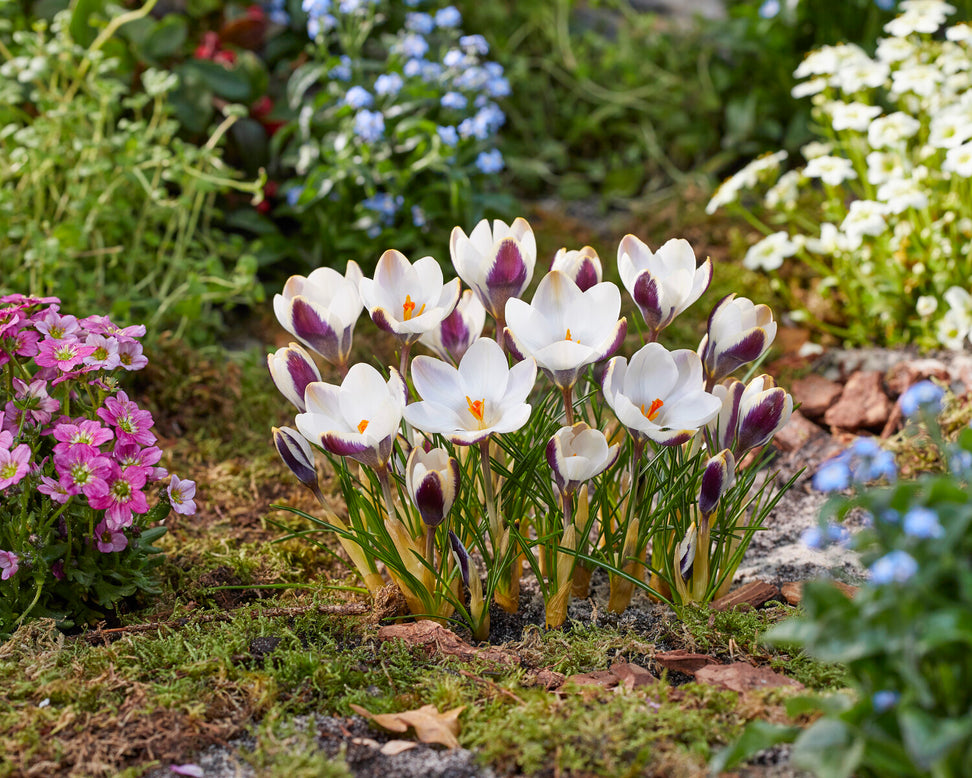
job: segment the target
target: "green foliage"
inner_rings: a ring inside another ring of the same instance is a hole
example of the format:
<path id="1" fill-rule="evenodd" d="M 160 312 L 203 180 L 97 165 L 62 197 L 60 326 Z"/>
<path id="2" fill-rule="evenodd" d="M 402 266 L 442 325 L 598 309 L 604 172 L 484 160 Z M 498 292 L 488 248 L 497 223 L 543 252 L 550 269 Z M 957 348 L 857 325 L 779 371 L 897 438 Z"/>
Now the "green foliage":
<path id="1" fill-rule="evenodd" d="M 179 82 L 174 73 L 152 68 L 140 73 L 140 88 L 134 88 L 115 35 L 125 22 L 140 19 L 149 8 L 112 18 L 96 38 L 89 32 L 99 15 L 91 5 L 80 4 L 71 12 L 62 12 L 49 24 L 36 20 L 31 31 L 0 33 L 0 92 L 3 104 L 0 110 L 0 266 L 4 291 L 56 292 L 71 309 L 81 312 L 107 311 L 120 322 L 145 321 L 154 333 L 165 327 L 176 327 L 198 340 L 218 322 L 218 308 L 262 299 L 262 289 L 255 283 L 256 259 L 245 251 L 241 239 L 212 228 L 215 197 L 231 188 L 257 193 L 258 186 L 240 184 L 220 160 L 219 144 L 236 118 L 226 118 L 203 147 L 185 143 L 178 136 L 168 97 Z"/>

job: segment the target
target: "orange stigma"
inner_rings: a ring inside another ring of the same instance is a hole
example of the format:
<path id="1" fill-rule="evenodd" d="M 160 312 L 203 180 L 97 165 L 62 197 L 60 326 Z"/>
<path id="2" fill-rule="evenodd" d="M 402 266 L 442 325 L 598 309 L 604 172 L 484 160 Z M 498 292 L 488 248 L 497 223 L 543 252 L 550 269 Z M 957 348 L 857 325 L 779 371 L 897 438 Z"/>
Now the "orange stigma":
<path id="1" fill-rule="evenodd" d="M 656 398 L 650 405 L 647 412 L 643 403 L 641 406 L 641 412 L 649 421 L 654 421 L 664 403 L 660 398 Z"/>
<path id="2" fill-rule="evenodd" d="M 571 341 L 572 339 L 571 332 L 569 328 L 567 328 L 566 331 L 565 340 Z"/>
<path id="3" fill-rule="evenodd" d="M 369 424 L 369 420 L 365 419 L 362 419 L 357 426 L 358 432 L 363 435 Z"/>
<path id="4" fill-rule="evenodd" d="M 424 312 L 425 304 L 422 304 L 417 313 L 415 312 L 416 304 L 411 300 L 410 295 L 406 295 L 405 301 L 403 304 L 403 317 L 405 321 L 410 320 L 413 316 L 420 315 Z"/>
<path id="5" fill-rule="evenodd" d="M 484 399 L 473 401 L 467 395 L 466 397 L 469 411 L 478 422 L 482 425 L 484 413 Z"/>

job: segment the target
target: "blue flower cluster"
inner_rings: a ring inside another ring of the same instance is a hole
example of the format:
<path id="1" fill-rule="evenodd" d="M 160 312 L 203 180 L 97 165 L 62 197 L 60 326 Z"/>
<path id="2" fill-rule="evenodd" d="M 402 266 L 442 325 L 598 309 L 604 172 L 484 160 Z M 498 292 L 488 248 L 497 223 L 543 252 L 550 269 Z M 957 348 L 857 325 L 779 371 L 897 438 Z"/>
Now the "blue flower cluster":
<path id="1" fill-rule="evenodd" d="M 892 452 L 882 449 L 872 437 L 858 437 L 848 449 L 823 464 L 814 475 L 812 481 L 813 487 L 819 491 L 828 492 L 839 491 L 847 488 L 853 483 L 863 483 L 877 480 L 883 477 L 892 482 L 896 478 L 897 470 Z"/>
<path id="2" fill-rule="evenodd" d="M 286 0 L 267 0 L 263 3 L 263 7 L 269 19 L 272 23 L 283 25 L 289 25 L 290 21 L 290 16 L 286 9 L 287 4 Z"/>

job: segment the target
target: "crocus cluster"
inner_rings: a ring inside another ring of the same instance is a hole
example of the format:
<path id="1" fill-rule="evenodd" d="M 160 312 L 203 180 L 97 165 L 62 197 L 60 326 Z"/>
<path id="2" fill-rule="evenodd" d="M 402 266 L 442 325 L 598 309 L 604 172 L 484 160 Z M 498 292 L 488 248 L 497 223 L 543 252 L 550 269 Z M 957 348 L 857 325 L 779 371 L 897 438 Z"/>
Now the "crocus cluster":
<path id="1" fill-rule="evenodd" d="M 794 259 L 804 264 L 819 281 L 792 304 L 817 328 L 861 344 L 915 342 L 927 348 L 963 349 L 972 333 L 972 311 L 970 249 L 972 245 L 972 207 L 968 192 L 972 169 L 972 118 L 969 107 L 972 94 L 972 29 L 966 22 L 944 27 L 955 7 L 939 0 L 905 0 L 899 4 L 900 15 L 886 24 L 873 57 L 854 44 L 829 45 L 808 54 L 794 74 L 800 79 L 793 96 L 811 98 L 815 123 L 823 136 L 802 148 L 803 162 L 787 170 L 785 152 L 763 155 L 721 184 L 708 205 L 710 213 L 723 206 L 739 210 L 766 235 L 749 249 L 743 263 L 753 270 L 785 274 Z"/>
<path id="2" fill-rule="evenodd" d="M 652 590 L 668 599 L 707 601 L 731 583 L 732 574 L 766 511 L 750 510 L 755 476 L 737 466 L 749 452 L 765 445 L 790 417 L 793 399 L 765 374 L 743 384 L 729 374 L 766 354 L 777 329 L 768 308 L 731 294 L 716 305 L 698 350 L 667 350 L 657 339 L 674 318 L 703 294 L 712 275 L 711 260 L 699 262 L 686 240 L 671 240 L 655 251 L 630 234 L 619 243 L 617 268 L 644 323 L 644 343 L 630 358 L 616 355 L 628 331 L 619 287 L 602 279 L 602 264 L 594 249 L 558 250 L 529 303 L 523 299 L 537 264 L 537 243 L 528 222 L 482 221 L 468 234 L 456 226 L 449 244 L 456 279 L 445 281 L 439 263 L 429 256 L 413 261 L 394 249 L 383 254 L 371 279 L 352 262 L 343 275 L 326 267 L 289 279 L 273 304 L 279 323 L 300 341 L 267 356 L 270 373 L 278 389 L 296 408 L 295 429 L 274 430 L 275 447 L 296 476 L 319 496 L 314 448 L 327 455 L 341 473 L 350 515 L 346 521 L 329 512 L 328 521 L 370 587 L 384 584 L 369 556 L 379 556 L 414 610 L 443 618 L 460 609 L 478 637 L 488 633 L 488 596 L 509 611 L 517 611 L 521 565 L 528 564 L 540 581 L 551 627 L 563 622 L 571 593 L 583 590 L 593 556 L 612 574 L 612 610 L 621 611 L 649 571 L 666 582 Z M 364 362 L 347 367 L 354 322 L 364 308 L 376 325 L 398 341 L 400 360 L 385 373 Z M 326 383 L 312 351 L 332 364 L 342 383 Z M 342 460 L 356 460 L 369 474 L 356 479 Z M 682 484 L 686 494 L 677 500 L 670 495 L 672 484 Z M 598 394 L 618 421 L 605 421 Z M 457 577 L 469 591 L 469 601 L 456 594 Z M 483 334 L 487 312 L 493 320 L 491 338 Z M 433 352 L 411 357 L 416 344 Z"/>
<path id="3" fill-rule="evenodd" d="M 140 369 L 148 363 L 138 339 L 145 334 L 144 326 L 117 327 L 108 317 L 98 315 L 81 318 L 61 312 L 58 299 L 10 295 L 0 298 L 0 367 L 3 383 L 0 417 L 0 562 L 2 579 L 10 581 L 15 603 L 25 597 L 32 604 L 15 615 L 12 608 L 0 610 L 0 631 L 8 630 L 13 615 L 20 621 L 35 607 L 72 618 L 85 614 L 68 612 L 67 601 L 87 599 L 86 587 L 97 587 L 98 556 L 122 552 L 134 542 L 128 560 L 147 555 L 140 538 L 149 525 L 153 502 L 182 514 L 193 514 L 195 485 L 158 466 L 163 453 L 156 443 L 152 417 L 118 387 L 117 374 Z M 124 563 L 110 563 L 117 581 L 124 578 Z M 163 518 L 163 510 L 155 509 L 156 517 Z"/>

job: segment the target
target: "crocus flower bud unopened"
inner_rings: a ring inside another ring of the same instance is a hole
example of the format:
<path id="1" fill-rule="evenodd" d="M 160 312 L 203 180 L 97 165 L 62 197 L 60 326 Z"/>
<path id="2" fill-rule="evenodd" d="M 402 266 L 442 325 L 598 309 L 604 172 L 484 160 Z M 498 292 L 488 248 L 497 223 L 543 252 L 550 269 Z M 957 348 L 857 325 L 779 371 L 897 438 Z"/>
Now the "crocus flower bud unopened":
<path id="1" fill-rule="evenodd" d="M 274 444 L 281 458 L 299 480 L 314 492 L 316 496 L 321 497 L 318 484 L 317 470 L 314 461 L 314 454 L 308 442 L 301 434 L 289 427 L 272 427 Z"/>
<path id="2" fill-rule="evenodd" d="M 769 442 L 773 437 L 789 420 L 793 409 L 793 399 L 785 390 L 775 385 L 775 381 L 769 375 L 762 375 L 750 381 L 741 397 L 735 450 L 738 455 Z"/>
<path id="3" fill-rule="evenodd" d="M 777 326 L 770 308 L 762 304 L 756 305 L 746 298 L 738 298 L 732 293 L 723 298 L 711 312 L 706 333 L 703 337 L 698 350 L 706 374 L 707 386 L 712 386 L 742 365 L 757 360 L 771 346 L 776 334 Z"/>
<path id="4" fill-rule="evenodd" d="M 309 383 L 322 380 L 315 362 L 308 352 L 296 343 L 291 343 L 288 347 L 282 348 L 266 357 L 270 374 L 277 388 L 301 413 L 305 412 L 304 391 Z"/>
<path id="5" fill-rule="evenodd" d="M 703 516 L 708 516 L 714 513 L 722 496 L 731 488 L 735 481 L 735 458 L 730 450 L 725 449 L 709 459 L 703 472 L 698 500 L 699 509 Z"/>
<path id="6" fill-rule="evenodd" d="M 620 449 L 618 444 L 609 447 L 603 433 L 599 430 L 590 428 L 585 422 L 579 422 L 570 427 L 562 427 L 549 441 L 546 448 L 546 457 L 552 471 L 554 480 L 561 492 L 569 494 L 576 492 L 579 486 L 612 466 L 618 457 Z"/>
<path id="7" fill-rule="evenodd" d="M 467 551 L 458 536 L 450 529 L 448 535 L 455 559 L 459 568 L 463 584 L 468 588 L 470 580 L 470 559 Z"/>
<path id="8" fill-rule="evenodd" d="M 585 246 L 579 250 L 569 250 L 562 248 L 558 250 L 549 269 L 563 272 L 574 281 L 581 291 L 585 291 L 602 281 L 602 264 L 596 251 L 591 246 Z"/>
<path id="9" fill-rule="evenodd" d="M 462 294 L 455 308 L 437 327 L 422 334 L 419 340 L 422 344 L 428 347 L 441 359 L 457 364 L 473 342 L 481 336 L 485 324 L 486 310 L 473 291 L 467 288 Z"/>
<path id="10" fill-rule="evenodd" d="M 459 489 L 460 474 L 458 461 L 449 455 L 444 447 L 435 448 L 427 452 L 420 446 L 415 446 L 409 456 L 406 468 L 406 485 L 409 495 L 426 525 L 433 528 L 441 524 L 451 508 Z"/>
<path id="11" fill-rule="evenodd" d="M 691 576 L 697 549 L 697 529 L 694 521 L 690 526 L 686 535 L 677 545 L 675 551 L 675 561 L 678 566 L 678 572 L 682 579 L 686 580 Z"/>

